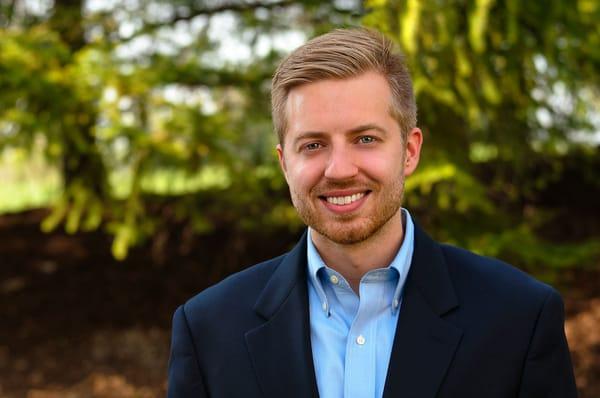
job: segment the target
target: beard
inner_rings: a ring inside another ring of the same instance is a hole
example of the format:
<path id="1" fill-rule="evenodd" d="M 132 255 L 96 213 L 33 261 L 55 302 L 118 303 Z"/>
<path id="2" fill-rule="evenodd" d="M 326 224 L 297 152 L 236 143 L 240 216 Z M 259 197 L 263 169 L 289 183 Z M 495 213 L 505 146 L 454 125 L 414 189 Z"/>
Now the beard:
<path id="1" fill-rule="evenodd" d="M 334 243 L 345 245 L 350 245 L 360 243 L 374 236 L 397 214 L 401 207 L 404 189 L 404 180 L 402 172 L 398 178 L 384 186 L 380 184 L 369 183 L 365 184 L 355 181 L 328 183 L 316 186 L 306 195 L 301 194 L 290 187 L 290 192 L 293 204 L 304 223 Z M 357 211 L 346 214 L 335 214 L 325 209 L 323 205 L 317 202 L 321 200 L 320 193 L 338 189 L 349 189 L 358 187 L 369 192 L 365 199 L 371 203 L 364 203 Z M 365 204 L 370 209 L 367 213 L 364 208 Z"/>

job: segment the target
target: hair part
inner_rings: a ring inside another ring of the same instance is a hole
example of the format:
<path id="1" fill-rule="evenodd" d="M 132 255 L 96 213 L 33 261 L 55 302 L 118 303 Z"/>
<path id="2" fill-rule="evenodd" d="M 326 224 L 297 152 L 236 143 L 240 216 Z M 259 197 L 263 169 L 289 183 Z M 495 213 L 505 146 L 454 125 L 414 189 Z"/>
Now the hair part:
<path id="1" fill-rule="evenodd" d="M 410 75 L 403 56 L 390 39 L 379 32 L 364 28 L 354 28 L 350 29 L 337 29 L 309 41 L 289 54 L 279 65 L 272 80 L 271 96 L 273 125 L 282 146 L 287 128 L 286 105 L 290 90 L 301 85 L 328 79 L 344 79 L 354 77 L 370 71 L 378 72 L 386 78 L 391 90 L 390 113 L 398 122 L 404 144 L 409 131 L 416 127 L 417 119 L 417 110 Z"/>

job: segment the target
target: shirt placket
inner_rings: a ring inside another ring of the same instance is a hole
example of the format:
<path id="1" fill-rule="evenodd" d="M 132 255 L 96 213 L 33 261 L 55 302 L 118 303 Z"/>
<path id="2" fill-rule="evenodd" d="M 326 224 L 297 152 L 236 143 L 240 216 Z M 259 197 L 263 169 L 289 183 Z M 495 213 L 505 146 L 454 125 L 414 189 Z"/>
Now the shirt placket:
<path id="1" fill-rule="evenodd" d="M 375 393 L 376 369 L 376 346 L 377 322 L 373 318 L 378 311 L 376 307 L 380 295 L 376 293 L 379 287 L 377 283 L 361 282 L 360 287 L 360 302 L 357 314 L 349 330 L 346 347 L 345 370 L 345 389 L 344 397 L 348 398 L 373 397 Z"/>

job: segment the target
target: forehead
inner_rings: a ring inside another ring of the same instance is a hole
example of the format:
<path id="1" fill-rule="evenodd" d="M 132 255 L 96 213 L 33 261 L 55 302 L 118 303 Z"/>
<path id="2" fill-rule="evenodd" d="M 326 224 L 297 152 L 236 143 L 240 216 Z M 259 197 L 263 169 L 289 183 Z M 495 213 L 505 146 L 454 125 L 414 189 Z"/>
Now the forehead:
<path id="1" fill-rule="evenodd" d="M 287 135 L 307 131 L 314 131 L 333 132 L 339 130 L 345 130 L 367 123 L 375 123 L 384 124 L 394 121 L 390 113 L 392 96 L 389 85 L 384 76 L 376 72 L 367 72 L 354 77 L 343 79 L 329 79 L 301 85 L 291 89 L 288 95 L 285 111 L 287 118 Z"/>

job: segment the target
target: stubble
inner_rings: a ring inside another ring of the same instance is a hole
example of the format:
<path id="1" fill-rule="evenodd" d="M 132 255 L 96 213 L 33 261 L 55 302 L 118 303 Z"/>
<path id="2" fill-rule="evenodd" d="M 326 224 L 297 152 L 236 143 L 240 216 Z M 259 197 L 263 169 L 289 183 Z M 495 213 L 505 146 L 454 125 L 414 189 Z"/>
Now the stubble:
<path id="1" fill-rule="evenodd" d="M 307 198 L 300 194 L 290 187 L 290 192 L 293 204 L 304 223 L 328 239 L 335 243 L 343 245 L 351 245 L 360 243 L 376 235 L 401 209 L 404 187 L 403 169 L 398 178 L 386 186 L 369 182 L 366 186 L 371 191 L 366 199 L 372 203 L 364 203 L 372 210 L 366 214 L 362 208 L 355 212 L 344 214 L 335 214 L 324 207 L 318 197 L 320 193 L 338 189 L 349 189 L 355 187 L 364 187 L 365 184 L 358 184 L 354 181 L 328 183 L 312 188 Z"/>

